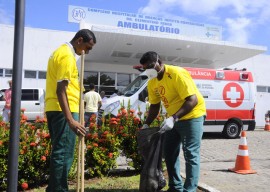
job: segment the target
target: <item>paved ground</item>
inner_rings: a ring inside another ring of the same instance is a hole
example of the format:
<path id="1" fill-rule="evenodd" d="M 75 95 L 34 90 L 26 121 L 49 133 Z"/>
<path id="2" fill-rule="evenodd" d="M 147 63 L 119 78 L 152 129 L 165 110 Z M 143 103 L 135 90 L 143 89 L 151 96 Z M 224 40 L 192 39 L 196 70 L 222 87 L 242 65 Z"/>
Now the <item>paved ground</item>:
<path id="1" fill-rule="evenodd" d="M 251 168 L 258 172 L 254 174 L 243 175 L 228 171 L 229 168 L 234 168 L 239 146 L 240 138 L 236 139 L 226 139 L 220 134 L 206 133 L 203 137 L 201 151 L 201 173 L 198 191 L 207 192 L 249 192 L 253 191 L 260 192 L 266 192 L 270 191 L 270 132 L 262 130 L 264 128 L 256 128 L 256 131 L 247 131 L 247 140 L 250 163 Z M 129 169 L 123 156 L 118 159 L 119 169 Z M 185 178 L 184 161 L 181 150 L 181 175 Z"/>
<path id="2" fill-rule="evenodd" d="M 240 139 L 224 139 L 220 134 L 205 134 L 202 141 L 201 156 L 201 169 L 200 188 L 205 189 L 202 191 L 221 192 L 247 192 L 251 191 L 262 192 L 270 191 L 270 132 L 258 128 L 256 131 L 247 131 L 247 142 L 251 168 L 258 172 L 255 174 L 243 175 L 228 171 L 228 168 L 235 168 L 235 161 L 237 156 L 239 143 Z M 182 162 L 181 172 L 184 177 L 184 165 Z M 183 160 L 182 154 L 181 159 Z"/>

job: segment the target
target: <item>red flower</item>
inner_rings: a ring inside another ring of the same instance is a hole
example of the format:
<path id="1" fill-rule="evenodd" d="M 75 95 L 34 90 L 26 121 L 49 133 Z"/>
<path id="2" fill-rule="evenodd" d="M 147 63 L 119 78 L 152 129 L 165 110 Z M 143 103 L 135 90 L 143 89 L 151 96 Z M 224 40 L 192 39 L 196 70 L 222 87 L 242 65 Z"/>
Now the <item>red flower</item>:
<path id="1" fill-rule="evenodd" d="M 122 109 L 122 111 L 121 109 L 122 115 L 126 115 L 127 113 L 126 109 Z"/>
<path id="2" fill-rule="evenodd" d="M 31 142 L 30 145 L 32 147 L 36 146 L 37 144 L 35 142 Z"/>
<path id="3" fill-rule="evenodd" d="M 93 143 L 94 148 L 95 147 L 98 147 L 98 144 L 97 143 Z"/>
<path id="4" fill-rule="evenodd" d="M 136 111 L 134 109 L 130 109 L 130 113 L 134 113 Z"/>
<path id="5" fill-rule="evenodd" d="M 106 135 L 110 132 L 106 131 L 103 131 L 105 132 L 102 134 Z"/>
<path id="6" fill-rule="evenodd" d="M 87 149 L 91 149 L 93 147 L 91 145 L 87 145 Z"/>
<path id="7" fill-rule="evenodd" d="M 44 161 L 46 161 L 46 156 L 41 156 L 41 160 Z"/>
<path id="8" fill-rule="evenodd" d="M 0 146 L 4 145 L 3 144 L 3 141 L 0 140 Z"/>
<path id="9" fill-rule="evenodd" d="M 23 114 L 21 118 L 23 119 L 21 120 L 27 120 L 29 118 L 27 116 Z"/>
<path id="10" fill-rule="evenodd" d="M 91 122 L 89 126 L 90 128 L 94 128 L 96 124 L 92 122 Z"/>
<path id="11" fill-rule="evenodd" d="M 98 134 L 96 133 L 94 133 L 92 137 L 95 139 L 96 138 L 98 138 Z"/>
<path id="12" fill-rule="evenodd" d="M 91 134 L 89 132 L 86 136 L 86 139 L 91 139 Z"/>
<path id="13" fill-rule="evenodd" d="M 134 120 L 134 124 L 139 124 L 140 120 L 139 118 L 135 117 Z"/>
<path id="14" fill-rule="evenodd" d="M 110 124 L 115 125 L 119 124 L 116 122 L 118 121 L 111 121 Z"/>
<path id="15" fill-rule="evenodd" d="M 24 182 L 21 184 L 21 188 L 24 190 L 26 190 L 28 187 L 28 183 Z"/>
<path id="16" fill-rule="evenodd" d="M 113 157 L 113 153 L 109 152 L 111 153 L 108 153 L 108 157 L 111 158 Z"/>

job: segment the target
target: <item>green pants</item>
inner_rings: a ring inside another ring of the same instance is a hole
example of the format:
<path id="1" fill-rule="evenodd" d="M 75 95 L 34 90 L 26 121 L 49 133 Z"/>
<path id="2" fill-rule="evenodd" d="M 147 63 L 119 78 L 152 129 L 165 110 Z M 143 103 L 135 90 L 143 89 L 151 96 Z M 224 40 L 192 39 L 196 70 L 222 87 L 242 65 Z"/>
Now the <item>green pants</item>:
<path id="1" fill-rule="evenodd" d="M 74 156 L 74 151 L 76 139 L 75 133 L 70 129 L 63 112 L 54 111 L 52 112 L 46 112 L 52 147 L 52 150 L 50 158 L 50 171 L 49 184 L 46 190 L 48 192 L 64 192 L 68 191 L 68 174 L 73 162 Z M 72 113 L 73 118 L 78 121 L 78 113 Z"/>
<path id="2" fill-rule="evenodd" d="M 173 129 L 169 131 L 165 132 L 164 151 L 165 160 L 167 168 L 169 179 L 169 188 L 168 192 L 195 192 L 197 188 L 199 179 L 200 171 L 200 152 L 201 140 L 203 132 L 203 123 L 205 118 L 203 115 L 202 117 L 186 120 L 176 122 Z M 181 144 L 182 146 L 185 160 L 186 172 L 186 177 L 185 182 L 183 185 L 180 173 L 180 157 L 179 159 L 180 150 Z"/>

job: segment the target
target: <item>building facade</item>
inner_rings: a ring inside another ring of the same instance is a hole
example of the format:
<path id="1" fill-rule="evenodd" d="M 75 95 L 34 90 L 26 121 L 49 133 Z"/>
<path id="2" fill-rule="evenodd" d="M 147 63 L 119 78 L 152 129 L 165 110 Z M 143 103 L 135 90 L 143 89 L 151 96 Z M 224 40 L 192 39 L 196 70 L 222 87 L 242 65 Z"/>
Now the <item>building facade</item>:
<path id="1" fill-rule="evenodd" d="M 222 41 L 219 32 L 216 39 L 210 39 L 199 37 L 189 37 L 179 34 L 164 34 L 159 31 L 155 32 L 146 30 L 142 31 L 131 28 L 119 28 L 111 26 L 93 24 L 93 23 L 80 22 L 80 28 L 89 28 L 93 30 L 97 37 L 97 43 L 89 55 L 86 56 L 85 61 L 84 82 L 86 89 L 90 82 L 95 84 L 98 92 L 104 90 L 107 96 L 111 95 L 115 89 L 121 90 L 125 88 L 129 83 L 133 81 L 140 72 L 132 67 L 139 64 L 139 60 L 144 52 L 152 50 L 158 52 L 162 57 L 164 63 L 181 66 L 209 68 L 221 68 L 225 67 L 234 68 L 245 68 L 253 73 L 257 90 L 256 101 L 256 118 L 257 126 L 265 126 L 264 114 L 270 109 L 270 88 L 269 84 L 270 80 L 268 73 L 270 69 L 270 56 L 263 54 L 267 48 L 253 45 L 237 45 L 230 42 L 226 42 Z M 31 28 L 25 27 L 25 31 L 22 79 L 22 88 L 45 88 L 47 62 L 50 55 L 56 48 L 62 44 L 71 40 L 76 32 L 59 31 L 44 29 Z M 7 81 L 12 78 L 13 58 L 14 32 L 14 27 L 9 25 L 0 25 L 1 37 L 0 52 L 3 53 L 0 59 L 0 90 L 8 87 Z M 78 68 L 81 60 L 78 56 Z"/>

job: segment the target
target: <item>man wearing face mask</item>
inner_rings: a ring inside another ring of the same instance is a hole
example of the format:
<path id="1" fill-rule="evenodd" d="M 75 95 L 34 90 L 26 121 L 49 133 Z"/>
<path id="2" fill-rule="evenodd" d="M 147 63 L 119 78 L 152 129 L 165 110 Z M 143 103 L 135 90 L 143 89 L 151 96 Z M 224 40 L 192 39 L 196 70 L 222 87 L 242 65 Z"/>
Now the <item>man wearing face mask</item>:
<path id="1" fill-rule="evenodd" d="M 146 73 L 149 78 L 148 87 L 149 100 L 150 106 L 148 115 L 142 128 L 149 128 L 149 126 L 157 116 L 159 112 L 161 103 L 162 102 L 169 116 L 162 124 L 159 132 L 164 134 L 164 155 L 169 178 L 169 192 L 191 192 L 196 191 L 199 179 L 200 165 L 200 148 L 203 131 L 203 124 L 206 113 L 205 103 L 202 95 L 201 95 L 188 71 L 181 67 L 163 64 L 159 56 L 156 52 L 149 51 L 144 54 L 140 60 Z M 186 178 L 183 185 L 180 173 L 180 160 L 179 156 L 181 144 L 182 145 L 186 166 Z"/>

